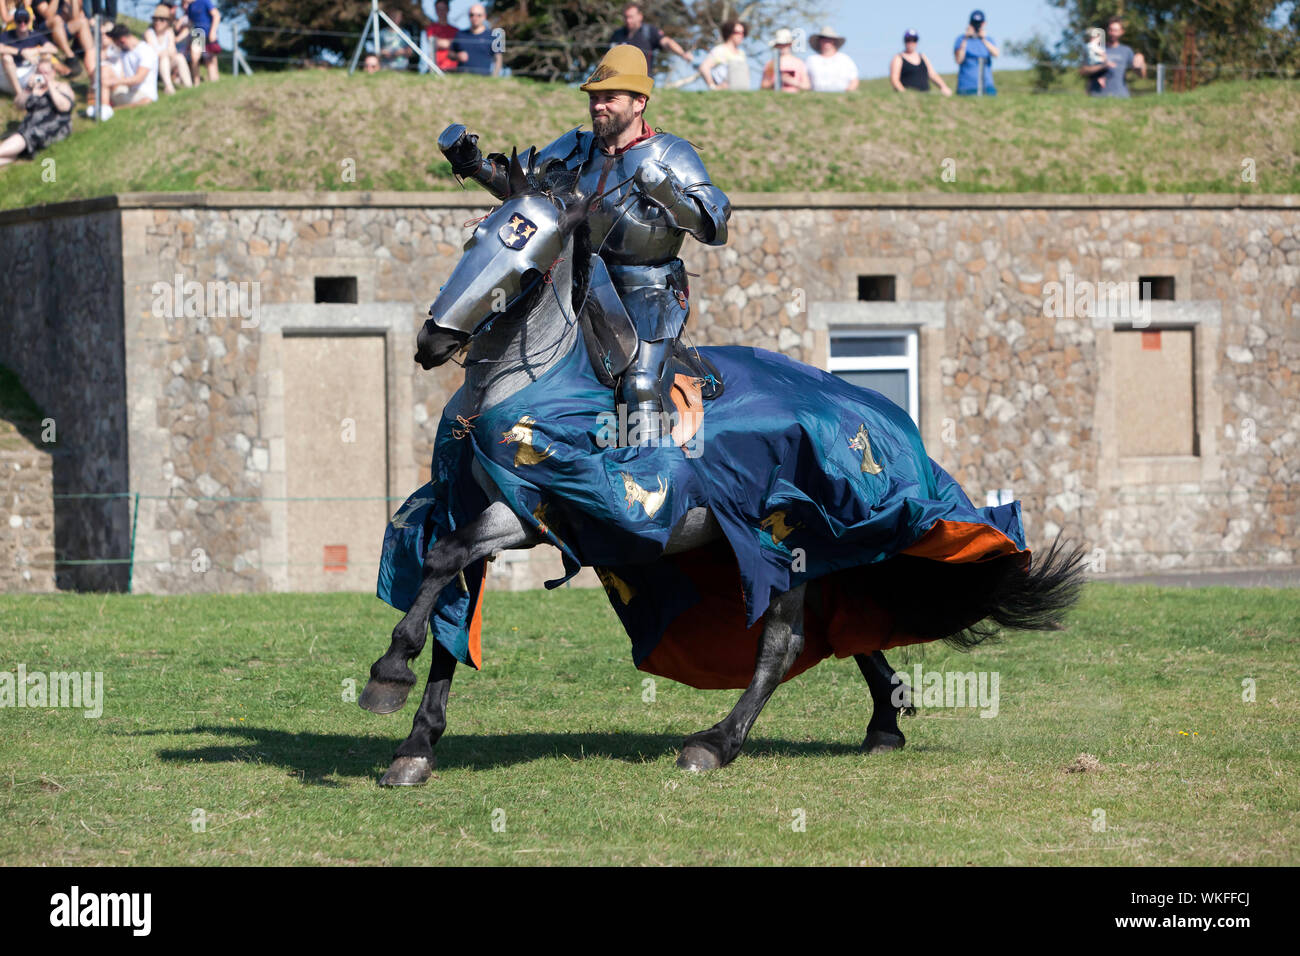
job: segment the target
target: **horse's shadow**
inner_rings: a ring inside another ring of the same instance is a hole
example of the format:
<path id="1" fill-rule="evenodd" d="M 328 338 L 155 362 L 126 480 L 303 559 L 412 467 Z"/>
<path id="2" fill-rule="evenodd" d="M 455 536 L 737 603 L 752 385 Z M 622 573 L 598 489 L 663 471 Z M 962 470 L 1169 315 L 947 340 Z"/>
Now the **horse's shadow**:
<path id="1" fill-rule="evenodd" d="M 135 732 L 131 736 L 203 734 L 233 739 L 229 745 L 160 749 L 156 756 L 166 763 L 268 763 L 282 767 L 305 784 L 330 787 L 342 786 L 341 777 L 376 778 L 388 767 L 396 743 L 394 739 L 311 733 L 295 733 L 252 725 L 230 726 L 199 725 L 183 731 L 161 730 Z M 437 744 L 438 769 L 493 769 L 558 756 L 572 760 L 611 759 L 632 763 L 652 762 L 666 756 L 676 756 L 685 735 L 586 732 L 582 733 L 518 733 L 448 736 Z M 829 741 L 793 741 L 776 738 L 750 738 L 743 753 L 751 757 L 805 757 L 858 755 L 858 744 Z"/>

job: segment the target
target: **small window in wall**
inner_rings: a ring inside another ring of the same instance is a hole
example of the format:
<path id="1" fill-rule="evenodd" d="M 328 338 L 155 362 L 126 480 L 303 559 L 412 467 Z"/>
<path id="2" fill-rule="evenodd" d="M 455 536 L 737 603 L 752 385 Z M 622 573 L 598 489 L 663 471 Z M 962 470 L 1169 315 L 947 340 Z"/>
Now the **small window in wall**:
<path id="1" fill-rule="evenodd" d="M 858 301 L 896 301 L 896 277 L 892 275 L 859 275 L 858 280 Z"/>
<path id="2" fill-rule="evenodd" d="M 1141 300 L 1150 300 L 1173 301 L 1175 297 L 1175 278 L 1171 276 L 1140 276 L 1139 281 L 1139 292 Z"/>
<path id="3" fill-rule="evenodd" d="M 1197 434 L 1193 368 L 1194 330 L 1164 328 L 1156 330 L 1117 328 L 1112 339 L 1116 389 L 1114 398 L 1118 452 L 1121 457 L 1174 456 L 1193 456 L 1199 454 Z"/>
<path id="4" fill-rule="evenodd" d="M 357 278 L 353 276 L 333 277 L 323 277 L 317 276 L 315 280 L 315 303 L 336 303 L 357 304 Z"/>
<path id="5" fill-rule="evenodd" d="M 907 411 L 914 421 L 919 421 L 918 336 L 915 330 L 832 329 L 830 333 L 828 371 L 853 384 L 878 391 Z"/>

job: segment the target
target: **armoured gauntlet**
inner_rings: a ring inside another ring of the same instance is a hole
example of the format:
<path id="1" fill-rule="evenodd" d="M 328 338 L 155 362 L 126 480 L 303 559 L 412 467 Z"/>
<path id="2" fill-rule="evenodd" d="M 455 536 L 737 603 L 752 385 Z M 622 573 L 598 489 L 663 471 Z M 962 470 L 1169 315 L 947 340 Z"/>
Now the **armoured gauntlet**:
<path id="1" fill-rule="evenodd" d="M 710 225 L 696 201 L 684 193 L 672 171 L 659 161 L 649 161 L 642 164 L 637 170 L 635 177 L 638 188 L 649 199 L 664 209 L 672 223 L 679 228 L 706 242 L 712 238 Z"/>
<path id="2" fill-rule="evenodd" d="M 504 156 L 495 155 L 484 158 L 477 145 L 478 135 L 469 133 L 463 124 L 451 124 L 438 137 L 438 147 L 450 164 L 455 175 L 464 179 L 474 179 L 499 198 L 503 198 L 508 189 L 508 173 L 505 167 Z M 498 164 L 494 159 L 503 160 Z"/>

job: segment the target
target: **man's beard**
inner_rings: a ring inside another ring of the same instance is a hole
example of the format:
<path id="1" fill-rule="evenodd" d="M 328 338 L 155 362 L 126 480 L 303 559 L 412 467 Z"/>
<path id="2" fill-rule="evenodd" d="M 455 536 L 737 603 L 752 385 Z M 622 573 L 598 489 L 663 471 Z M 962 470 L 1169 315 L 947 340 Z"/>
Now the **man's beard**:
<path id="1" fill-rule="evenodd" d="M 607 142 L 616 139 L 631 126 L 635 118 L 635 114 L 629 110 L 629 114 L 617 114 L 607 113 L 593 118 L 592 123 L 594 133 Z"/>

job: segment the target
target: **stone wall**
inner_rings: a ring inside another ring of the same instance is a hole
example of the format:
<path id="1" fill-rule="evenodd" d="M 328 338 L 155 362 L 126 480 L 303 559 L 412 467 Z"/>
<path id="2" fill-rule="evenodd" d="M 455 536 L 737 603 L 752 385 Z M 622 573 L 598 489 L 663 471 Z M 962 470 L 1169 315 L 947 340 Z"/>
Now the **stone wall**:
<path id="1" fill-rule="evenodd" d="M 1064 531 L 1093 551 L 1097 571 L 1260 566 L 1297 562 L 1297 477 L 1300 467 L 1300 205 L 1291 197 L 737 196 L 729 245 L 716 249 L 689 242 L 683 254 L 693 278 L 691 331 L 698 344 L 756 344 L 825 368 L 829 338 L 838 328 L 916 329 L 919 334 L 920 425 L 929 451 L 982 504 L 986 492 L 1009 487 L 1022 500 L 1032 545 Z M 459 194 L 224 194 L 114 197 L 92 204 L 0 216 L 0 255 L 20 254 L 33 237 L 54 243 L 72 273 L 117 280 L 122 295 L 87 319 L 87 310 L 65 312 L 69 299 L 0 293 L 0 339 L 94 323 L 103 428 L 86 434 L 103 449 L 107 431 L 120 440 L 105 452 L 102 476 L 78 471 L 80 489 L 141 491 L 135 578 L 137 589 L 163 592 L 285 589 L 290 586 L 284 516 L 283 335 L 307 330 L 385 335 L 389 418 L 389 496 L 399 500 L 425 480 L 438 416 L 461 374 L 454 365 L 425 374 L 410 362 L 415 332 L 459 253 L 467 221 L 488 209 L 481 193 Z M 1141 415 L 1142 395 L 1117 394 L 1113 354 L 1116 321 L 1046 315 L 1045 286 L 1072 277 L 1085 281 L 1127 281 L 1151 274 L 1176 276 L 1175 301 L 1154 303 L 1151 328 L 1193 329 L 1197 455 L 1123 459 L 1116 451 L 1117 416 Z M 253 316 L 159 309 L 160 292 L 183 283 L 256 283 L 259 306 Z M 44 406 L 56 409 L 58 370 L 86 362 L 46 349 L 15 363 L 6 344 L 5 360 Z M 559 565 L 506 555 L 488 577 L 496 587 L 535 586 Z M 357 305 L 315 303 L 316 277 L 356 277 Z M 896 302 L 859 302 L 857 276 L 894 275 Z M 102 360 L 113 337 L 126 353 L 116 368 Z M 123 426 L 129 411 L 129 477 Z M 196 547 L 209 564 L 194 572 Z"/>
<path id="2" fill-rule="evenodd" d="M 54 562 L 55 542 L 52 456 L 37 448 L 0 448 L 0 591 L 51 591 L 55 589 Z"/>
<path id="3" fill-rule="evenodd" d="M 123 316 L 121 213 L 91 204 L 69 204 L 48 216 L 40 209 L 5 213 L 0 220 L 0 263 L 5 264 L 0 294 L 0 363 L 12 369 L 33 399 L 54 422 L 54 441 L 47 447 L 52 458 L 54 494 L 100 496 L 59 499 L 54 526 L 58 587 L 86 590 L 120 590 L 127 586 L 131 511 L 126 497 L 110 495 L 128 490 L 126 364 Z M 103 563 L 70 564 L 65 559 Z"/>

